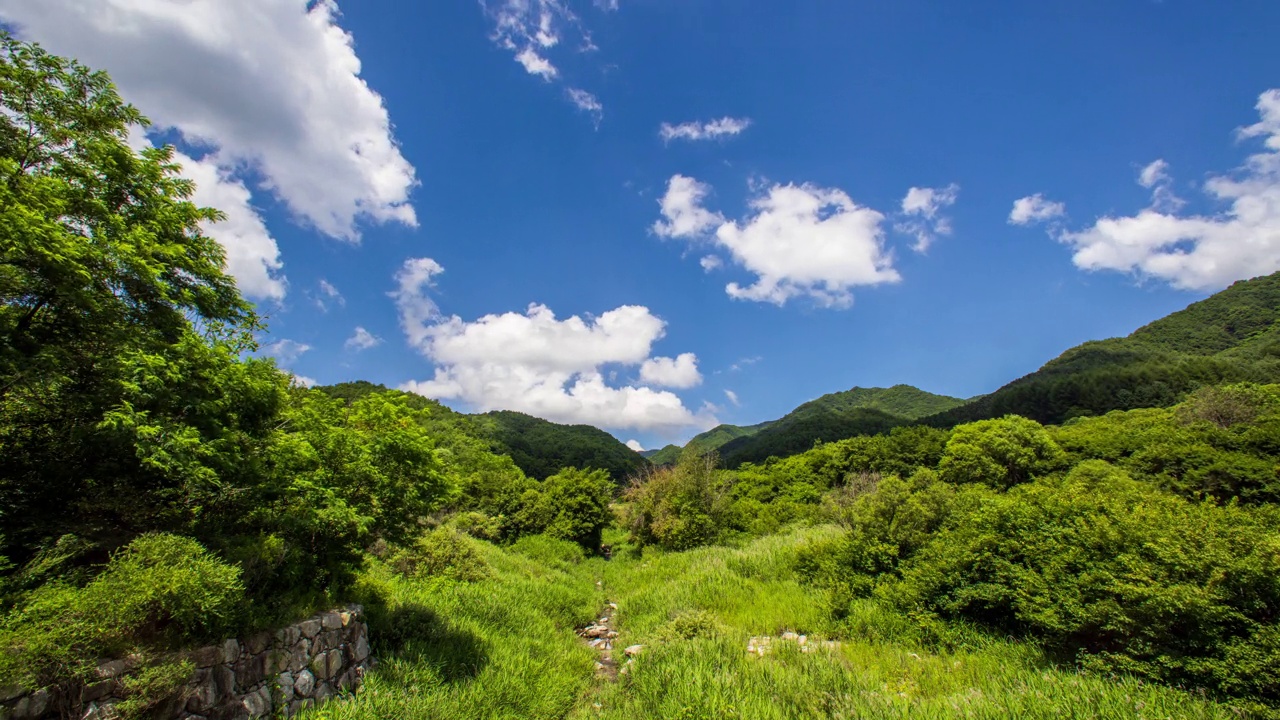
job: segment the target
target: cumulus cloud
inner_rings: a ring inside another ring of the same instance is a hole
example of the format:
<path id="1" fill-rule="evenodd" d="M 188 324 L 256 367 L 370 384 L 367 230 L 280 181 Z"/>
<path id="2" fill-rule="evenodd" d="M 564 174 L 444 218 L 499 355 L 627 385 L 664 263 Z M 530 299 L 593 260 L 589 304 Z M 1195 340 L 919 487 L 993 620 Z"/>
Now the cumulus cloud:
<path id="1" fill-rule="evenodd" d="M 683 353 L 675 358 L 663 357 L 655 357 L 644 361 L 640 368 L 640 382 L 659 386 L 675 388 L 691 388 L 701 383 L 702 378 L 697 368 L 697 359 L 695 353 Z"/>
<path id="2" fill-rule="evenodd" d="M 706 255 L 701 258 L 699 262 L 704 271 L 709 272 L 719 268 L 724 264 L 720 257 L 713 255 Z"/>
<path id="3" fill-rule="evenodd" d="M 317 380 L 309 377 L 290 373 L 291 376 L 294 383 L 302 387 L 309 388 L 313 387 L 317 385 Z"/>
<path id="4" fill-rule="evenodd" d="M 381 344 L 382 339 L 374 335 L 361 326 L 357 326 L 352 336 L 345 341 L 344 346 L 347 350 L 361 351 L 366 350 Z"/>
<path id="5" fill-rule="evenodd" d="M 659 129 L 659 135 L 666 144 L 674 140 L 703 141 L 735 136 L 748 128 L 753 122 L 748 118 L 735 118 L 727 116 L 719 119 L 702 122 L 695 121 L 676 124 L 664 122 Z"/>
<path id="6" fill-rule="evenodd" d="M 401 326 L 410 344 L 420 349 L 427 343 L 430 325 L 440 317 L 436 304 L 429 294 L 435 276 L 444 272 L 444 268 L 430 258 L 410 258 L 405 260 L 395 277 L 396 289 L 389 294 L 395 301 L 399 314 Z"/>
<path id="7" fill-rule="evenodd" d="M 757 275 L 755 283 L 745 287 L 733 281 L 726 286 L 726 293 L 737 299 L 761 301 L 782 305 L 795 297 L 808 297 L 824 307 L 846 307 L 852 304 L 851 288 L 898 282 L 901 278 L 893 266 L 892 254 L 884 247 L 883 214 L 855 203 L 844 191 L 811 185 L 777 184 L 760 189 L 749 203 L 750 213 L 742 222 L 725 219 L 701 206 L 709 191 L 708 186 L 688 177 L 676 174 L 669 181 L 667 192 L 659 202 L 664 219 L 654 223 L 653 230 L 660 236 L 710 243 L 728 253 L 735 264 Z"/>
<path id="8" fill-rule="evenodd" d="M 197 184 L 191 201 L 200 206 L 218 208 L 224 215 L 224 221 L 204 224 L 203 231 L 218 241 L 225 248 L 227 272 L 234 277 L 241 292 L 255 299 L 280 301 L 286 296 L 287 281 L 281 272 L 283 266 L 278 246 L 252 202 L 251 193 L 242 181 L 233 177 L 230 172 L 212 162 L 194 159 L 182 153 L 175 153 L 175 160 L 182 165 L 181 174 Z"/>
<path id="9" fill-rule="evenodd" d="M 724 393 L 728 400 L 735 406 L 740 406 L 741 404 L 738 395 L 733 391 L 725 388 Z"/>
<path id="10" fill-rule="evenodd" d="M 950 219 L 939 212 L 943 209 L 952 206 L 958 198 L 959 186 L 953 183 L 943 188 L 910 187 L 901 204 L 901 212 L 904 218 L 894 229 L 912 235 L 917 239 L 912 248 L 917 252 L 925 252 L 937 237 L 950 235 L 952 231 Z"/>
<path id="11" fill-rule="evenodd" d="M 703 202 L 709 194 L 711 189 L 709 185 L 702 183 L 693 178 L 678 174 L 670 178 L 666 192 L 660 201 L 661 213 L 664 219 L 655 222 L 651 228 L 659 237 L 670 238 L 693 238 L 724 222 L 723 215 L 709 211 L 703 207 Z"/>
<path id="12" fill-rule="evenodd" d="M 549 307 L 532 303 L 524 313 L 511 312 L 487 315 L 468 322 L 457 316 L 442 318 L 426 294 L 432 277 L 442 271 L 439 265 L 426 258 L 408 260 L 397 277 L 396 300 L 408 341 L 437 367 L 431 380 L 407 382 L 402 388 L 431 398 L 460 400 L 480 411 L 503 409 L 522 411 L 551 421 L 651 431 L 670 431 L 691 427 L 710 428 L 717 423 L 712 413 L 690 411 L 676 394 L 642 385 L 612 386 L 606 382 L 604 366 L 644 367 L 651 358 L 652 345 L 665 333 L 665 323 L 643 306 L 622 306 L 596 317 L 558 319 Z M 678 372 L 686 372 L 691 356 L 673 361 Z"/>
<path id="13" fill-rule="evenodd" d="M 634 439 L 629 439 L 625 444 L 628 448 L 638 453 L 643 452 L 645 448 L 643 446 L 638 440 Z"/>
<path id="14" fill-rule="evenodd" d="M 1139 174 L 1138 183 L 1153 190 L 1152 205 L 1131 215 L 1101 217 L 1091 226 L 1078 231 L 1056 231 L 1054 237 L 1072 248 L 1074 265 L 1086 271 L 1111 270 L 1162 280 L 1176 288 L 1202 291 L 1217 290 L 1237 280 L 1280 271 L 1280 90 L 1272 89 L 1261 94 L 1256 106 L 1260 121 L 1237 132 L 1242 139 L 1262 138 L 1263 150 L 1247 157 L 1242 165 L 1228 174 L 1210 176 L 1202 188 L 1208 199 L 1222 208 L 1214 214 L 1181 214 L 1182 201 L 1172 195 L 1168 164 L 1159 161 L 1148 166 Z"/>
<path id="15" fill-rule="evenodd" d="M 1065 205 L 1059 202 L 1047 201 L 1042 194 L 1038 193 L 1031 196 L 1026 196 L 1015 201 L 1008 219 L 1009 224 L 1024 225 L 1046 221 L 1061 217 L 1065 214 Z"/>
<path id="16" fill-rule="evenodd" d="M 109 71 L 124 97 L 145 112 L 161 130 L 173 129 L 189 144 L 209 150 L 199 163 L 215 168 L 224 181 L 247 170 L 257 177 L 259 186 L 279 198 L 299 220 L 326 235 L 353 241 L 359 239 L 358 220 L 417 224 L 409 198 L 416 172 L 397 147 L 383 99 L 364 82 L 353 38 L 338 25 L 338 8 L 334 0 L 186 0 L 180 3 L 151 0 L 0 0 L 0 18 L 56 53 L 73 56 L 91 66 Z M 283 291 L 263 277 L 275 270 L 273 249 L 246 215 L 236 222 L 240 234 L 228 233 L 228 248 L 247 284 L 258 284 L 269 297 Z M 190 174 L 211 172 L 183 162 Z"/>
<path id="17" fill-rule="evenodd" d="M 540 76 L 546 81 L 550 81 L 558 76 L 558 71 L 550 61 L 539 54 L 531 47 L 526 47 L 516 55 L 516 59 L 525 69 L 530 74 Z"/>
<path id="18" fill-rule="evenodd" d="M 301 356 L 312 349 L 310 345 L 289 339 L 281 339 L 263 346 L 262 350 L 265 354 L 274 358 L 283 365 L 290 365 Z"/>

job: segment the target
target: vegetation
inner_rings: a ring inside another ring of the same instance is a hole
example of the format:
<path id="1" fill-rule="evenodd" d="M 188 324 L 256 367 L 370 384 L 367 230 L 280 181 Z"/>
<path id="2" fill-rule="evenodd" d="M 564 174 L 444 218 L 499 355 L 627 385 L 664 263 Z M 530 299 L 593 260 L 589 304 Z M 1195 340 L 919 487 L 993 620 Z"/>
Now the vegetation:
<path id="1" fill-rule="evenodd" d="M 103 658 L 130 658 L 122 717 L 144 717 L 193 672 L 171 650 L 276 624 L 346 600 L 367 604 L 379 661 L 359 695 L 309 712 L 313 718 L 963 717 L 1280 718 L 1280 387 L 1275 380 L 1280 275 L 1245 282 L 1122 339 L 1085 345 L 996 393 L 914 425 L 912 419 L 959 402 L 902 386 L 830 394 L 763 428 L 719 427 L 658 468 L 598 430 L 559 426 L 515 413 L 464 416 L 427 399 L 362 382 L 305 390 L 267 361 L 250 357 L 260 322 L 223 270 L 223 249 L 200 229 L 217 211 L 195 207 L 168 150 L 131 151 L 125 135 L 145 120 L 119 99 L 105 76 L 3 36 L 0 62 L 0 474 L 0 687 L 75 689 L 96 677 Z M 610 607 L 617 647 L 644 646 L 617 677 L 573 631 L 595 620 Z"/>
<path id="2" fill-rule="evenodd" d="M 744 462 L 761 462 L 772 456 L 787 456 L 808 450 L 815 442 L 834 441 L 855 436 L 879 434 L 919 418 L 959 406 L 964 400 L 932 394 L 911 386 L 897 385 L 890 388 L 858 388 L 826 395 L 800 406 L 779 420 L 755 427 L 756 431 L 726 442 L 719 449 L 726 465 L 733 468 Z"/>

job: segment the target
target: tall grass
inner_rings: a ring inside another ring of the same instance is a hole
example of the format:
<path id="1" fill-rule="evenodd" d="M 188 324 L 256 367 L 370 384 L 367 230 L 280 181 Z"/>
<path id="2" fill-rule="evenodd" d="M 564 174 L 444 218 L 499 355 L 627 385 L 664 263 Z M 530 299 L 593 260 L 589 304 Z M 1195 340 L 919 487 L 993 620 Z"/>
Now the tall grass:
<path id="1" fill-rule="evenodd" d="M 584 558 L 571 544 L 531 537 L 506 550 L 478 542 L 479 553 L 492 569 L 492 578 L 469 584 L 444 580 L 405 580 L 378 566 L 362 582 L 367 594 L 383 603 L 370 608 L 381 661 L 357 696 L 311 712 L 307 718 L 341 720 L 444 718 L 627 718 L 975 718 L 1238 718 L 1242 714 L 1194 695 L 1129 679 L 1087 675 L 1053 665 L 1035 646 L 960 629 L 964 643 L 925 643 L 915 623 L 868 601 L 856 604 L 842 620 L 832 618 L 819 592 L 796 582 L 792 568 L 798 546 L 830 536 L 833 528 L 817 527 L 759 539 L 739 548 L 706 548 L 680 553 L 617 551 L 614 561 Z M 616 683 L 593 678 L 596 653 L 583 645 L 571 630 L 590 621 L 606 601 L 617 602 L 618 648 L 637 643 L 646 646 Z M 840 641 L 838 646 L 804 654 L 795 644 L 777 642 L 763 658 L 746 653 L 749 637 L 789 631 Z"/>

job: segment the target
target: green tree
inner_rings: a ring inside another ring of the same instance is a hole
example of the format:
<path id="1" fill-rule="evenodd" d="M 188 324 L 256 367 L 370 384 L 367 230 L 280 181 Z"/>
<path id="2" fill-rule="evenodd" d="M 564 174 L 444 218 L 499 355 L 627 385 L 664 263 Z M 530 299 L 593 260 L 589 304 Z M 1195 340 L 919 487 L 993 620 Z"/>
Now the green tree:
<path id="1" fill-rule="evenodd" d="M 175 404 L 160 403 L 141 409 L 129 397 L 158 392 L 176 401 L 193 366 L 230 368 L 238 353 L 250 348 L 258 320 L 224 269 L 224 249 L 200 227 L 220 217 L 216 211 L 191 204 L 192 183 L 177 176 L 171 148 L 133 152 L 125 138 L 147 122 L 135 109 L 122 102 L 107 76 L 4 35 L 0 37 L 0 319 L 0 445 L 6 460 L 0 475 L 0 520 L 12 560 L 23 561 L 41 542 L 82 521 L 83 507 L 67 513 L 67 505 L 93 498 L 116 498 L 90 532 L 104 535 L 118 528 L 117 545 L 139 529 L 114 512 L 128 502 L 144 515 L 149 502 L 135 492 L 174 496 L 188 483 L 209 483 L 210 474 L 177 471 L 207 451 L 197 446 L 212 431 L 252 429 L 281 397 L 281 387 L 253 395 L 214 429 L 186 416 L 203 414 L 207 385 Z M 126 415 L 149 427 L 146 450 L 119 441 Z M 161 465 L 175 472 L 161 482 Z"/>
<path id="2" fill-rule="evenodd" d="M 948 441 L 938 467 L 943 480 L 954 483 L 981 482 L 996 488 L 1007 488 L 1026 481 L 1037 475 L 1053 470 L 1063 461 L 1064 454 L 1045 429 L 1038 422 L 1017 416 L 1008 416 L 999 419 L 985 420 L 956 427 Z"/>

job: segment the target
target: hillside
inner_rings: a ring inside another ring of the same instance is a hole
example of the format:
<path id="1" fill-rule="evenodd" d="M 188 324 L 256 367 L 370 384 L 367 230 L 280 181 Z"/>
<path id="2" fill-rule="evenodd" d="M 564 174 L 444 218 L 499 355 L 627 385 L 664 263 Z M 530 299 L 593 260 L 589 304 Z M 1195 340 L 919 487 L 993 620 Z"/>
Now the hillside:
<path id="1" fill-rule="evenodd" d="M 495 411 L 472 416 L 483 433 L 499 445 L 528 476 L 543 479 L 566 467 L 591 468 L 607 470 L 616 483 L 621 483 L 638 470 L 648 465 L 649 461 L 606 432 L 588 425 L 561 425 L 513 411 Z"/>
<path id="2" fill-rule="evenodd" d="M 434 400 L 410 394 L 411 405 L 431 409 L 432 424 L 485 441 L 495 453 L 509 456 L 527 476 L 541 480 L 566 467 L 592 468 L 607 470 L 616 483 L 621 483 L 636 470 L 647 465 L 647 461 L 608 433 L 590 426 L 580 425 L 561 425 L 516 412 L 500 411 L 474 415 L 459 413 Z M 328 395 L 351 402 L 375 392 L 387 390 L 384 386 L 363 381 L 357 381 L 316 388 Z"/>
<path id="3" fill-rule="evenodd" d="M 719 448 L 725 466 L 735 467 L 743 462 L 760 462 L 771 456 L 785 456 L 805 451 L 819 441 L 829 442 L 858 435 L 881 433 L 924 416 L 960 406 L 965 400 L 933 394 L 908 385 L 897 385 L 889 388 L 858 388 L 829 394 L 801 405 L 779 420 L 756 426 L 756 432 L 728 441 Z"/>
<path id="4" fill-rule="evenodd" d="M 1224 382 L 1245 381 L 1272 382 L 1280 375 L 1280 273 L 1235 283 L 1217 294 L 1136 330 L 1127 337 L 1088 342 L 1070 349 L 1037 370 L 967 404 L 926 418 L 923 422 L 940 427 L 1017 413 L 1044 423 L 1058 423 L 1075 416 L 1104 414 L 1109 411 L 1173 405 L 1194 388 Z"/>
<path id="5" fill-rule="evenodd" d="M 740 426 L 725 424 L 721 424 L 710 430 L 695 436 L 688 441 L 685 446 L 669 445 L 648 456 L 652 463 L 659 465 L 666 465 L 675 463 L 679 458 L 681 453 L 688 448 L 697 448 L 704 453 L 717 450 L 729 442 L 754 435 L 772 424 L 772 420 L 750 426 Z"/>

